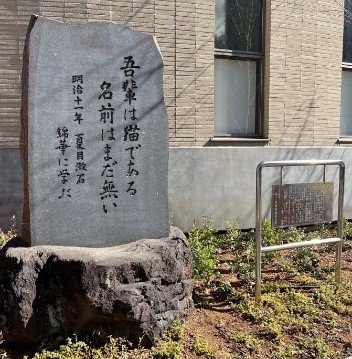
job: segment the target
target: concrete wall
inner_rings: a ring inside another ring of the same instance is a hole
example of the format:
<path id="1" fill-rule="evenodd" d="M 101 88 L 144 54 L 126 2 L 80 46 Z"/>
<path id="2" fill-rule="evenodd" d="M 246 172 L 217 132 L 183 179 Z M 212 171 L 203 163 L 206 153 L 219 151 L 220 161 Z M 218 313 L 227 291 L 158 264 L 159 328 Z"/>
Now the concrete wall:
<path id="1" fill-rule="evenodd" d="M 170 212 L 172 223 L 185 231 L 189 231 L 192 227 L 194 220 L 201 225 L 203 216 L 208 216 L 214 218 L 214 225 L 220 229 L 226 229 L 226 219 L 234 224 L 238 221 L 238 225 L 242 228 L 253 228 L 255 224 L 255 189 L 256 167 L 261 161 L 311 159 L 342 159 L 346 165 L 344 217 L 352 218 L 352 188 L 351 184 L 352 172 L 352 148 L 342 147 L 326 147 L 322 148 L 312 147 L 252 147 L 236 148 L 224 147 L 210 148 L 180 147 L 170 149 L 169 174 L 169 194 Z M 0 154 L 0 227 L 5 228 L 9 227 L 11 215 L 16 214 L 20 223 L 21 219 L 22 193 L 22 172 L 18 149 L 1 149 Z M 284 169 L 283 183 L 307 182 L 322 182 L 323 167 L 314 168 L 310 167 L 300 168 Z M 263 213 L 270 217 L 269 207 L 271 194 L 271 185 L 279 183 L 280 173 L 278 169 L 265 168 L 263 172 Z M 335 185 L 335 199 L 337 196 L 338 166 L 328 166 L 326 173 L 326 181 L 333 181 Z M 335 200 L 334 211 L 335 218 L 337 205 Z"/>
<path id="2" fill-rule="evenodd" d="M 219 147 L 215 148 L 170 148 L 169 181 L 169 195 L 170 209 L 173 223 L 186 231 L 190 231 L 194 219 L 201 225 L 203 216 L 208 216 L 212 218 L 216 227 L 223 230 L 226 226 L 225 219 L 235 224 L 238 220 L 240 228 L 253 228 L 255 224 L 255 205 L 256 167 L 262 161 L 314 159 L 341 159 L 345 161 L 346 167 L 345 202 L 345 217 L 352 218 L 352 188 L 351 184 L 352 168 L 352 149 L 345 147 L 326 147 L 322 148 L 312 147 L 244 147 L 240 148 Z M 315 169 L 311 168 L 296 167 L 284 170 L 283 183 L 305 183 L 322 181 L 323 172 L 322 165 Z M 280 169 L 266 168 L 263 171 L 263 212 L 267 217 L 271 216 L 269 209 L 271 194 L 271 184 L 279 184 L 280 174 Z M 329 166 L 326 172 L 326 180 L 335 182 L 335 196 L 337 199 L 337 190 L 338 166 Z M 336 219 L 337 206 L 336 201 L 334 215 Z"/>

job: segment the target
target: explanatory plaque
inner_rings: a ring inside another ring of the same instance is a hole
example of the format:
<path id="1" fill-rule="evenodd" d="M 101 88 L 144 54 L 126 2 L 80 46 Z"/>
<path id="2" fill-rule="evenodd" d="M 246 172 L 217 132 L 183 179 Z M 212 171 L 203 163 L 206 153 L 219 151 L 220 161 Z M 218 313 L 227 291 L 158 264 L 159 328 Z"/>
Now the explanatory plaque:
<path id="1" fill-rule="evenodd" d="M 144 238 L 160 238 L 169 235 L 167 192 L 168 147 L 168 124 L 163 95 L 163 64 L 160 52 L 153 37 L 112 22 L 101 22 L 81 24 L 69 24 L 33 16 L 28 31 L 24 56 L 23 84 L 22 135 L 25 176 L 25 199 L 23 235 L 27 241 L 31 238 L 32 245 L 45 244 L 98 247 L 117 245 Z"/>
<path id="2" fill-rule="evenodd" d="M 331 222 L 333 209 L 333 183 L 329 182 L 322 182 L 320 183 L 304 183 L 277 185 L 272 185 L 272 224 L 274 228 L 313 224 Z"/>

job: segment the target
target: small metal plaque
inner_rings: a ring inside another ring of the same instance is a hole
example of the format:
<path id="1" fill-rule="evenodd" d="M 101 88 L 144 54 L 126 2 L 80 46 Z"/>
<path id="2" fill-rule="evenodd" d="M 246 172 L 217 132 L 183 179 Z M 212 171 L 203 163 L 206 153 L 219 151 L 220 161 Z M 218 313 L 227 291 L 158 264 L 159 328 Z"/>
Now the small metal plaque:
<path id="1" fill-rule="evenodd" d="M 272 214 L 272 226 L 275 228 L 323 223 L 332 221 L 333 205 L 333 192 L 334 188 L 332 182 L 324 182 L 320 183 L 302 183 L 296 184 L 272 185 L 272 204 L 271 208 Z"/>

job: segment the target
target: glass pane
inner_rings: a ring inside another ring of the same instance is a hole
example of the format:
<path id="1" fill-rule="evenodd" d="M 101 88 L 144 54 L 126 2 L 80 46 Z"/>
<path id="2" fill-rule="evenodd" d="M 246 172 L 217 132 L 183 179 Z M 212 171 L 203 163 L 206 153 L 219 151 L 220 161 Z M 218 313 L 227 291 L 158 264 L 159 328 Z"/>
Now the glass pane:
<path id="1" fill-rule="evenodd" d="M 248 135 L 257 133 L 255 124 L 256 116 L 256 96 L 257 90 L 256 71 L 257 63 L 253 61 L 245 61 L 226 59 L 221 59 L 215 58 L 215 134 L 227 134 Z"/>
<path id="2" fill-rule="evenodd" d="M 344 27 L 343 48 L 343 62 L 347 62 L 352 63 L 352 1 L 350 0 L 345 0 L 345 6 Z"/>
<path id="3" fill-rule="evenodd" d="M 262 4 L 263 0 L 215 0 L 215 48 L 247 52 L 256 52 L 260 53 L 262 50 Z"/>
<path id="4" fill-rule="evenodd" d="M 351 99 L 352 89 L 352 72 L 348 71 L 342 71 L 341 103 L 340 122 L 340 134 L 344 136 L 352 136 L 352 103 Z"/>

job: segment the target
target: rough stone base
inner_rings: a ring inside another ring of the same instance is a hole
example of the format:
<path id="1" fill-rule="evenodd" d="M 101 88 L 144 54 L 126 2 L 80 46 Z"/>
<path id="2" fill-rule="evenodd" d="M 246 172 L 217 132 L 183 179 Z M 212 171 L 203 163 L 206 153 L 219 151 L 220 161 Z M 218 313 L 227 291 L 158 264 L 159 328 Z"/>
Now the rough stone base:
<path id="1" fill-rule="evenodd" d="M 119 335 L 137 343 L 142 336 L 144 344 L 150 344 L 167 329 L 173 319 L 187 316 L 193 308 L 192 295 L 192 256 L 184 235 L 178 228 L 171 228 L 170 237 L 161 239 L 143 239 L 130 244 L 106 248 L 96 248 L 41 246 L 26 248 L 9 246 L 0 251 L 0 328 L 5 340 L 14 343 L 30 345 L 36 345 L 48 337 L 61 335 L 65 336 L 86 334 L 95 329 L 103 329 L 106 334 Z"/>

